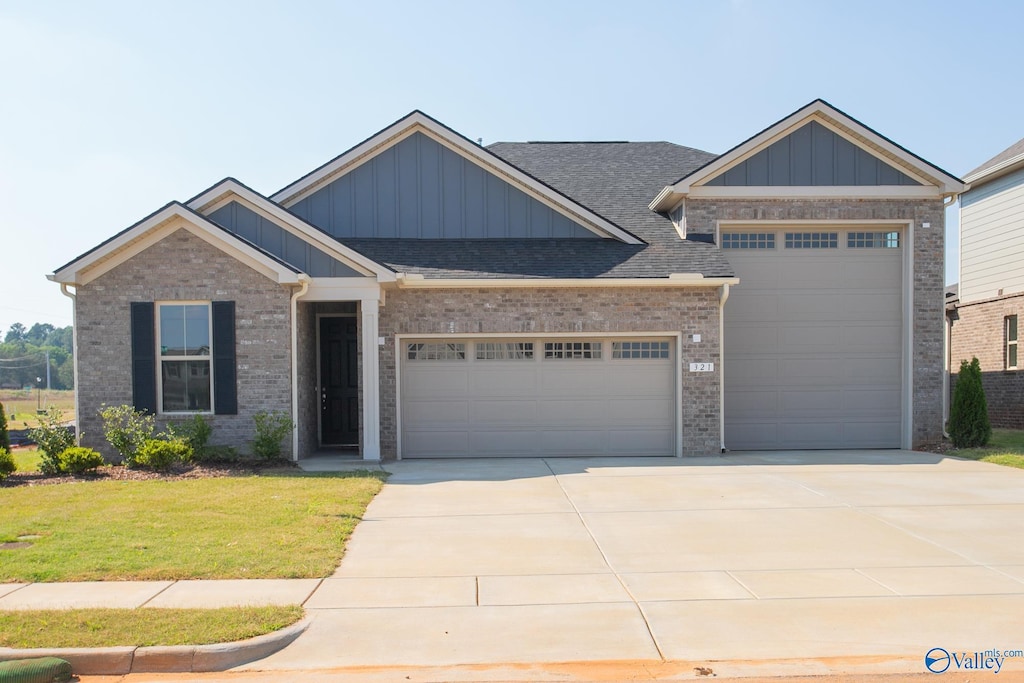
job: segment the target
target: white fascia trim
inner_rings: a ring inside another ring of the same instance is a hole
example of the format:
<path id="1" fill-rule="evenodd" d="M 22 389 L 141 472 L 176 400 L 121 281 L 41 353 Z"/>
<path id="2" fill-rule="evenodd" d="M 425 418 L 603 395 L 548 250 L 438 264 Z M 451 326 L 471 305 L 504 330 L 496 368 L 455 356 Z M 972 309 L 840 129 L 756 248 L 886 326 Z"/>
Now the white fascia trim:
<path id="1" fill-rule="evenodd" d="M 270 199 L 288 208 L 320 189 L 322 185 L 344 172 L 349 172 L 376 156 L 379 152 L 391 147 L 417 132 L 424 134 L 488 172 L 504 176 L 528 195 L 576 223 L 581 223 L 596 234 L 617 239 L 628 244 L 642 244 L 642 241 L 586 208 L 567 198 L 552 194 L 549 188 L 494 155 L 480 153 L 483 148 L 457 136 L 418 111 L 365 141 L 312 175 L 298 181 L 273 195 Z"/>
<path id="2" fill-rule="evenodd" d="M 371 278 L 311 278 L 309 287 L 299 300 L 305 302 L 355 301 L 370 300 L 383 301 L 383 292 L 379 283 Z"/>
<path id="3" fill-rule="evenodd" d="M 829 119 L 836 121 L 868 140 L 886 153 L 909 167 L 900 169 L 915 179 L 937 187 L 940 195 L 956 194 L 963 191 L 965 185 L 957 179 L 930 165 L 924 168 L 920 160 L 838 111 L 820 101 L 816 101 L 792 114 L 770 128 L 710 163 L 700 171 L 699 175 L 689 176 L 674 184 L 663 189 L 659 196 L 651 205 L 653 211 L 663 210 L 669 200 L 678 201 L 678 195 L 687 196 L 692 188 L 722 173 L 788 134 L 812 118 L 826 127 L 872 155 L 887 163 L 891 160 L 838 126 Z M 928 177 L 938 180 L 937 184 Z"/>
<path id="4" fill-rule="evenodd" d="M 229 179 L 215 186 L 189 202 L 188 206 L 199 213 L 208 215 L 232 201 L 238 201 L 260 215 L 314 246 L 339 261 L 367 275 L 375 275 L 380 282 L 394 281 L 394 273 L 380 264 L 373 261 L 334 240 L 272 202 L 238 183 Z"/>
<path id="5" fill-rule="evenodd" d="M 298 284 L 300 275 L 242 241 L 234 238 L 217 226 L 187 211 L 180 205 L 170 205 L 145 221 L 50 276 L 51 281 L 69 284 L 85 285 L 163 239 L 179 229 L 185 229 L 223 252 L 280 284 Z"/>
<path id="6" fill-rule="evenodd" d="M 965 183 L 967 183 L 968 187 L 990 181 L 1000 176 L 1005 175 L 1016 170 L 1020 167 L 1024 167 L 1024 152 L 993 166 L 971 175 L 964 178 Z"/>
<path id="7" fill-rule="evenodd" d="M 408 274 L 400 273 L 397 281 L 400 289 L 483 288 L 588 288 L 613 287 L 716 287 L 726 284 L 739 284 L 739 278 L 705 278 L 701 274 L 675 273 L 666 278 L 544 279 L 534 278 L 526 279 L 427 279 L 419 274 Z"/>
<path id="8" fill-rule="evenodd" d="M 739 199 L 786 198 L 812 198 L 921 199 L 943 199 L 943 194 L 933 185 L 925 186 L 697 186 L 692 188 L 686 198 L 735 198 Z"/>

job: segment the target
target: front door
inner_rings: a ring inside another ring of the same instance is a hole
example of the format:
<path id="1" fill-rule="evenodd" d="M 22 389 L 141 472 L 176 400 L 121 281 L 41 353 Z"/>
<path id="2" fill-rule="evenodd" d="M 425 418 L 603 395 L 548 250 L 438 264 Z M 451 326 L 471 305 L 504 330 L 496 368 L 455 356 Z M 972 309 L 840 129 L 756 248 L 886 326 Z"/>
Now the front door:
<path id="1" fill-rule="evenodd" d="M 359 440 L 357 337 L 356 319 L 352 317 L 325 317 L 320 319 L 321 439 L 322 445 L 357 445 Z"/>

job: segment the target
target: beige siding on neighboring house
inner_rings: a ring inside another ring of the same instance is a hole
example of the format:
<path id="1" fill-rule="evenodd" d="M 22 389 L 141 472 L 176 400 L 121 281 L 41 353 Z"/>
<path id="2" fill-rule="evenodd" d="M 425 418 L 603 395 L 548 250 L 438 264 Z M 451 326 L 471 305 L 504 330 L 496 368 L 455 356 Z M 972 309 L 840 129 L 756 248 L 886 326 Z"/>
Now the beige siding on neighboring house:
<path id="1" fill-rule="evenodd" d="M 1024 189 L 1024 170 L 1020 170 L 969 191 L 961 196 L 961 224 L 960 299 L 962 303 L 970 303 L 1007 294 L 1024 291 Z"/>

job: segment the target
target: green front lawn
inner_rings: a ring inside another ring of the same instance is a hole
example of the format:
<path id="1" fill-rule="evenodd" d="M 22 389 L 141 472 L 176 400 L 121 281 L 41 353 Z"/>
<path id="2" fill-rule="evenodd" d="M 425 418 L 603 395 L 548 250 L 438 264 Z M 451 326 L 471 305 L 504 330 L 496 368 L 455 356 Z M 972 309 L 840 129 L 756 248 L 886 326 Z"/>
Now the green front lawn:
<path id="1" fill-rule="evenodd" d="M 371 500 L 383 485 L 383 473 L 298 474 L 284 473 L 174 481 L 91 481 L 7 488 L 0 492 L 0 542 L 27 541 L 31 546 L 0 550 L 0 582 L 254 578 L 314 578 L 328 576 L 339 564 L 347 540 Z"/>
<path id="2" fill-rule="evenodd" d="M 16 467 L 16 471 L 21 472 L 38 472 L 41 459 L 38 449 L 34 446 L 27 448 L 20 448 L 12 451 L 12 453 Z"/>
<path id="3" fill-rule="evenodd" d="M 242 640 L 272 632 L 293 624 L 303 616 L 303 608 L 298 605 L 283 606 L 239 607 L 216 609 L 174 609 L 152 608 L 130 609 L 91 609 L 0 612 L 0 647 L 15 648 L 78 648 L 89 647 L 175 645 L 199 645 Z"/>
<path id="4" fill-rule="evenodd" d="M 949 451 L 949 455 L 975 460 L 1024 469 L 1024 430 L 993 429 L 992 436 L 989 445 L 983 448 L 959 449 Z"/>

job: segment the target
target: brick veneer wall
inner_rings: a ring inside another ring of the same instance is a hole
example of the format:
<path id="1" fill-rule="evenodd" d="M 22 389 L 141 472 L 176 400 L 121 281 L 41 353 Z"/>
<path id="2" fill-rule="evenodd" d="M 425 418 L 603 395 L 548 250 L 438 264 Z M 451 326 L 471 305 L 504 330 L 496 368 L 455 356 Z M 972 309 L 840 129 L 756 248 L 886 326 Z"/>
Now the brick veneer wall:
<path id="1" fill-rule="evenodd" d="M 588 335 L 615 332 L 683 332 L 682 361 L 715 362 L 715 373 L 683 373 L 681 416 L 683 449 L 685 455 L 709 455 L 720 451 L 719 344 L 718 288 L 592 288 L 497 288 L 388 291 L 385 305 L 380 310 L 380 334 L 387 339 L 380 356 L 381 392 L 381 448 L 383 459 L 396 458 L 396 375 L 395 334 L 442 334 L 573 333 Z M 694 332 L 703 335 L 700 343 L 692 342 Z"/>
<path id="2" fill-rule="evenodd" d="M 912 221 L 914 226 L 913 325 L 913 441 L 915 445 L 940 439 L 942 432 L 942 387 L 944 367 L 944 211 L 941 200 L 856 200 L 816 199 L 770 200 L 689 199 L 686 205 L 686 230 L 693 234 L 715 234 L 719 221 L 777 221 L 781 224 L 791 221 L 877 220 Z M 927 222 L 930 228 L 920 227 Z"/>
<path id="3" fill-rule="evenodd" d="M 1024 334 L 1024 294 L 1016 294 L 957 306 L 950 331 L 950 352 L 951 390 L 955 388 L 956 377 L 961 361 L 977 357 L 981 365 L 983 386 L 985 390 L 991 424 L 995 427 L 1024 429 L 1024 370 L 1005 371 L 1004 318 L 1009 315 L 1018 315 L 1018 335 Z M 1020 346 L 1017 365 L 1024 366 L 1024 346 Z"/>
<path id="4" fill-rule="evenodd" d="M 104 439 L 98 413 L 104 405 L 132 404 L 130 304 L 137 301 L 232 300 L 236 302 L 236 346 L 238 415 L 211 415 L 206 417 L 213 426 L 212 443 L 232 445 L 248 453 L 253 433 L 253 414 L 262 410 L 291 410 L 290 363 L 290 291 L 230 257 L 184 229 L 180 229 L 76 291 L 76 312 L 78 368 L 79 428 L 84 434 L 83 443 L 113 457 L 114 452 Z M 291 453 L 291 438 L 284 441 L 286 455 Z"/>

